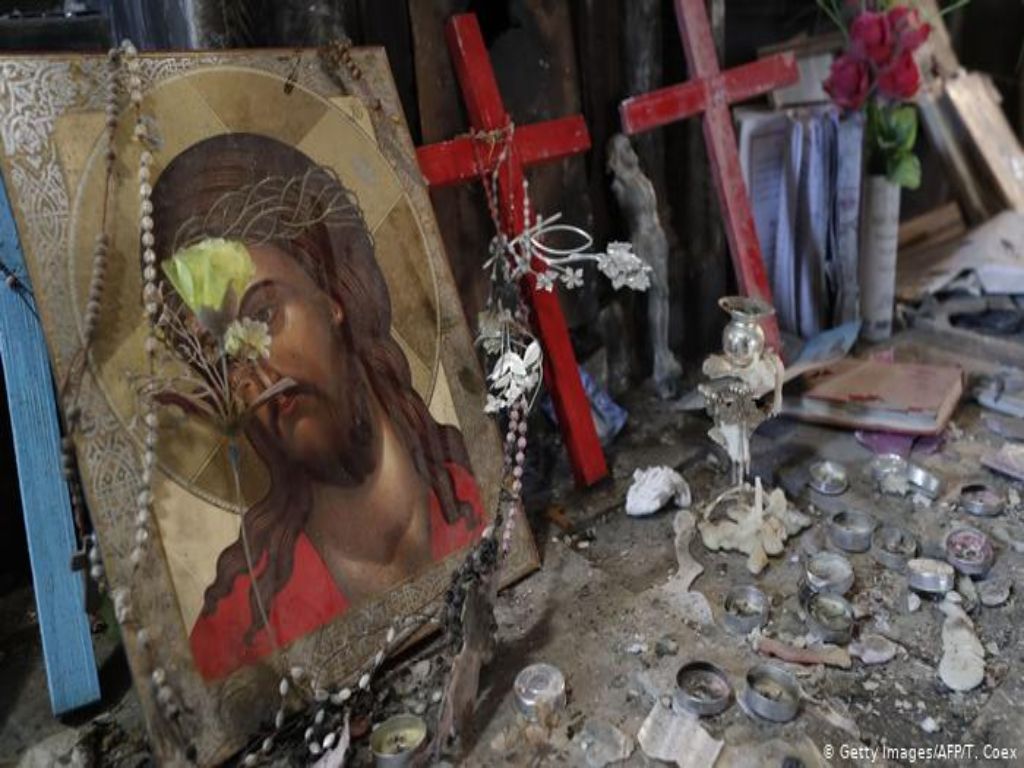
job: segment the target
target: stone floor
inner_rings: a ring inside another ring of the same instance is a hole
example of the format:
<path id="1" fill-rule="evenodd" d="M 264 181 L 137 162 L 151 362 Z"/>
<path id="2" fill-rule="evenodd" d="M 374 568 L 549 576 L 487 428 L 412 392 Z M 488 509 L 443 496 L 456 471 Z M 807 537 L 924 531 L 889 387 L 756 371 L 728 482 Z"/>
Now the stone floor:
<path id="1" fill-rule="evenodd" d="M 533 500 L 531 518 L 544 568 L 500 595 L 498 651 L 483 673 L 474 730 L 463 739 L 464 765 L 588 765 L 602 764 L 588 735 L 614 725 L 628 748 L 651 711 L 673 690 L 675 671 L 688 660 L 707 659 L 725 669 L 738 692 L 748 668 L 764 659 L 747 639 L 728 635 L 720 626 L 724 592 L 737 583 L 755 583 L 771 597 L 771 620 L 764 634 L 797 643 L 807 632 L 796 594 L 803 552 L 812 547 L 824 516 L 844 505 L 855 505 L 917 534 L 926 553 L 936 553 L 952 524 L 969 524 L 990 534 L 998 556 L 990 579 L 1009 579 L 1016 587 L 1001 607 L 973 606 L 970 616 L 986 652 L 984 683 L 970 693 L 954 694 L 939 679 L 943 618 L 937 603 L 926 601 L 914 612 L 909 611 L 905 578 L 876 564 L 870 554 L 850 555 L 857 577 L 850 598 L 858 610 L 857 632 L 883 635 L 901 646 L 892 662 L 868 668 L 855 658 L 849 669 L 780 664 L 797 673 L 803 696 L 801 711 L 793 722 L 779 726 L 755 719 L 735 703 L 725 713 L 699 722 L 704 734 L 724 742 L 716 766 L 910 764 L 910 757 L 872 760 L 870 749 L 885 745 L 902 749 L 972 743 L 979 759 L 984 744 L 1018 750 L 1017 761 L 974 760 L 975 764 L 1024 765 L 1024 608 L 1018 586 L 1024 573 L 1024 526 L 1019 508 L 992 519 L 967 518 L 940 499 L 929 507 L 875 493 L 860 470 L 871 456 L 848 432 L 778 421 L 764 425 L 754 441 L 755 469 L 767 482 L 781 484 L 815 523 L 807 534 L 789 541 L 785 551 L 757 578 L 747 573 L 743 554 L 708 552 L 695 535 L 685 550 L 704 570 L 688 589 L 680 585 L 672 508 L 642 519 L 626 517 L 622 505 L 634 469 L 655 465 L 673 466 L 690 481 L 696 510 L 726 484 L 721 462 L 704 435 L 707 423 L 637 391 L 625 399 L 631 421 L 610 452 L 613 477 L 587 492 L 573 491 L 567 479 Z M 95 724 L 95 710 L 65 724 L 49 717 L 37 649 L 31 656 L 32 632 L 22 632 L 18 675 L 14 675 L 6 640 L 0 675 L 8 688 L 1 705 L 0 762 L 11 760 L 32 743 L 42 766 L 86 736 L 90 741 L 76 754 L 97 758 L 96 764 L 138 764 L 146 761 L 135 696 L 123 681 L 105 688 L 108 700 Z M 940 452 L 914 459 L 941 476 L 948 490 L 965 478 L 984 476 L 1006 489 L 1010 485 L 978 466 L 982 450 L 1001 441 L 981 425 L 978 407 L 964 401 L 954 418 L 956 425 Z M 524 728 L 512 709 L 512 682 L 519 669 L 540 660 L 561 668 L 569 688 L 568 707 L 552 729 Z M 846 495 L 828 500 L 804 488 L 805 466 L 817 456 L 845 462 L 854 484 Z M 908 336 L 900 345 L 899 356 L 949 362 L 953 356 Z M 397 680 L 391 707 L 417 697 L 415 686 Z M 635 745 L 622 765 L 659 765 Z M 701 766 L 700 731 L 692 730 L 688 765 Z M 974 372 L 992 372 L 988 362 L 956 357 Z M 123 665 L 113 651 L 107 666 Z M 554 475 L 568 478 L 563 466 Z"/>

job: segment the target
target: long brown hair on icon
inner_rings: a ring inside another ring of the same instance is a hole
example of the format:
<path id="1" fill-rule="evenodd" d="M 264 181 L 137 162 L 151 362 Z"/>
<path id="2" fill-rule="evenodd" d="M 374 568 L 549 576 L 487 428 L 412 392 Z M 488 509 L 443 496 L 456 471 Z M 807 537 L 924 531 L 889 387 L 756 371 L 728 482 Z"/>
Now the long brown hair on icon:
<path id="1" fill-rule="evenodd" d="M 387 284 L 377 263 L 373 241 L 356 198 L 331 170 L 318 165 L 301 151 L 275 139 L 257 134 L 231 133 L 205 139 L 177 155 L 158 177 L 152 195 L 157 257 L 165 260 L 180 248 L 211 237 L 237 240 L 250 247 L 270 243 L 293 258 L 323 291 L 344 308 L 346 321 L 340 326 L 340 347 L 358 363 L 414 464 L 417 473 L 436 496 L 448 523 L 466 517 L 471 526 L 478 524 L 469 505 L 458 502 L 448 463 L 470 469 L 462 434 L 453 427 L 437 423 L 414 388 L 405 354 L 391 336 L 392 307 Z M 252 580 L 249 597 L 253 622 L 244 639 L 250 644 L 265 622 L 261 604 L 269 615 L 274 598 L 292 576 L 296 543 L 312 508 L 311 490 L 258 419 L 249 419 L 244 433 L 271 476 L 268 493 L 243 514 L 242 523 L 257 577 Z M 237 578 L 250 570 L 241 534 L 218 558 L 215 581 L 205 591 L 202 615 L 213 614 L 220 600 L 230 594 Z"/>

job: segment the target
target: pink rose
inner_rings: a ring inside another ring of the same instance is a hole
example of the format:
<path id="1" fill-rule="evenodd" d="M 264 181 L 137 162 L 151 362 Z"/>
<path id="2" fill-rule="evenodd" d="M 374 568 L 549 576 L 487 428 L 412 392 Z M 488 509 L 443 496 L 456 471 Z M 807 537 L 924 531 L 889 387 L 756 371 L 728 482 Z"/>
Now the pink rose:
<path id="1" fill-rule="evenodd" d="M 882 66 L 888 63 L 891 57 L 893 49 L 893 37 L 889 19 L 886 14 L 866 11 L 857 16 L 853 21 L 850 28 L 850 36 L 855 50 L 861 50 L 871 62 L 878 66 Z"/>
<path id="2" fill-rule="evenodd" d="M 918 9 L 901 6 L 897 6 L 890 10 L 887 17 L 891 31 L 897 38 L 901 50 L 913 53 L 918 48 L 927 40 L 932 27 L 926 23 L 921 24 Z"/>
<path id="3" fill-rule="evenodd" d="M 837 105 L 849 110 L 857 110 L 862 107 L 867 97 L 870 86 L 870 72 L 867 62 L 849 53 L 840 57 L 833 62 L 830 73 L 823 86 L 825 90 Z"/>
<path id="4" fill-rule="evenodd" d="M 910 100 L 917 93 L 920 83 L 920 73 L 912 54 L 909 50 L 904 50 L 892 64 L 879 72 L 878 81 L 879 88 L 882 93 L 894 99 Z"/>

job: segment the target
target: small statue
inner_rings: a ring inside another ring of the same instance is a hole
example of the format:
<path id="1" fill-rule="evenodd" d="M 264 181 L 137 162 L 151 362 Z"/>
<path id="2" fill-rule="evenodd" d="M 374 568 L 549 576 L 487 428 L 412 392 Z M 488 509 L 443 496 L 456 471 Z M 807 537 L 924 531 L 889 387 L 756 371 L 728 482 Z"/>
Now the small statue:
<path id="1" fill-rule="evenodd" d="M 702 372 L 711 380 L 699 387 L 714 425 L 708 436 L 727 450 L 732 463 L 732 479 L 734 486 L 743 486 L 750 469 L 750 436 L 764 420 L 777 414 L 781 408 L 784 365 L 775 351 L 765 349 L 765 337 L 760 322 L 774 314 L 774 309 L 760 300 L 741 297 L 721 298 L 718 305 L 732 317 L 723 332 L 723 355 L 711 355 L 705 361 Z M 772 400 L 765 406 L 758 401 L 769 392 L 774 392 Z"/>
<path id="2" fill-rule="evenodd" d="M 627 217 L 633 251 L 652 267 L 651 283 L 647 298 L 648 321 L 653 351 L 653 378 L 657 394 L 664 399 L 673 398 L 678 392 L 678 380 L 683 370 L 669 347 L 670 302 L 668 276 L 668 242 L 658 216 L 657 201 L 653 185 L 640 168 L 638 158 L 626 136 L 617 133 L 609 140 L 607 169 L 613 176 L 611 187 L 619 205 Z"/>
<path id="3" fill-rule="evenodd" d="M 731 487 L 706 506 L 698 526 L 703 542 L 710 550 L 729 549 L 748 554 L 747 568 L 752 574 L 760 573 L 768 564 L 769 557 L 781 554 L 786 540 L 810 524 L 810 518 L 790 506 L 781 488 L 766 494 L 759 478 L 754 478 L 753 487 L 747 481 L 751 463 L 750 436 L 763 421 L 777 414 L 781 410 L 784 367 L 779 355 L 765 347 L 765 337 L 760 323 L 775 312 L 773 308 L 759 300 L 742 297 L 725 297 L 718 303 L 732 318 L 723 333 L 723 355 L 709 355 L 702 369 L 709 381 L 699 387 L 714 425 L 708 434 L 717 443 L 725 448 L 732 462 Z M 719 505 L 725 506 L 724 517 L 714 515 Z M 772 391 L 772 398 L 763 404 L 758 401 Z"/>

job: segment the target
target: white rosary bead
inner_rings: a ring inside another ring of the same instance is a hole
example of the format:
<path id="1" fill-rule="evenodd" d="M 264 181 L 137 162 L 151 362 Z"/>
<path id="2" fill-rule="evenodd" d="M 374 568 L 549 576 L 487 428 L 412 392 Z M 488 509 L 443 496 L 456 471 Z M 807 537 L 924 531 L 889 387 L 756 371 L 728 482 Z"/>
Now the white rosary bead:
<path id="1" fill-rule="evenodd" d="M 280 696 L 283 698 L 287 696 L 290 688 L 288 679 L 283 677 L 280 683 L 279 688 Z"/>
<path id="2" fill-rule="evenodd" d="M 155 264 L 157 259 L 155 251 L 151 248 L 147 248 L 144 252 L 143 257 L 145 264 L 150 265 Z"/>
<path id="3" fill-rule="evenodd" d="M 331 732 L 324 738 L 323 743 L 323 750 L 329 750 L 333 747 L 335 743 L 337 738 L 337 734 L 335 732 Z"/>
<path id="4" fill-rule="evenodd" d="M 359 680 L 358 687 L 362 690 L 367 690 L 369 687 L 371 677 L 368 673 L 364 673 Z"/>
<path id="5" fill-rule="evenodd" d="M 315 732 L 314 728 L 311 726 L 306 729 L 304 733 L 304 741 L 309 742 L 314 738 Z"/>
<path id="6" fill-rule="evenodd" d="M 153 162 L 154 158 L 151 152 L 145 149 L 140 155 L 140 164 L 144 166 L 150 166 Z"/>
<path id="7" fill-rule="evenodd" d="M 283 709 L 279 709 L 275 716 L 275 728 L 279 730 L 283 727 L 285 719 L 285 713 Z"/>
<path id="8" fill-rule="evenodd" d="M 142 236 L 142 243 L 144 247 L 148 248 L 152 248 L 155 243 L 155 238 L 151 232 L 145 232 Z"/>
<path id="9" fill-rule="evenodd" d="M 148 182 L 150 179 L 150 171 L 148 167 L 141 165 L 138 172 L 138 177 L 141 182 Z"/>

